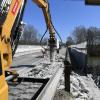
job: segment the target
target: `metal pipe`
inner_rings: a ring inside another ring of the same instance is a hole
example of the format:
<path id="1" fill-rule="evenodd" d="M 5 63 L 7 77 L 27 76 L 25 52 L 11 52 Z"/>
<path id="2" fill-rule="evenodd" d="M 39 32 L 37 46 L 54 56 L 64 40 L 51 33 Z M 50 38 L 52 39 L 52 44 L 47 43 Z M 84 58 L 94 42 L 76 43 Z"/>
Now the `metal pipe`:
<path id="1" fill-rule="evenodd" d="M 13 79 L 14 77 L 14 75 L 10 75 L 6 77 L 6 81 L 9 81 Z"/>

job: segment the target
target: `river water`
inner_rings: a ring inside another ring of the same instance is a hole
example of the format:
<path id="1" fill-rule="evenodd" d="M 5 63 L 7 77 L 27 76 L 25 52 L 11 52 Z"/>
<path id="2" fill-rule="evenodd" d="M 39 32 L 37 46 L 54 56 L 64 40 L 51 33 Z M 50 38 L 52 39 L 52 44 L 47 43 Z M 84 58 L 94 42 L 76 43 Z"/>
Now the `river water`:
<path id="1" fill-rule="evenodd" d="M 88 57 L 87 59 L 87 63 L 88 65 L 93 67 L 98 66 L 100 66 L 100 57 Z"/>

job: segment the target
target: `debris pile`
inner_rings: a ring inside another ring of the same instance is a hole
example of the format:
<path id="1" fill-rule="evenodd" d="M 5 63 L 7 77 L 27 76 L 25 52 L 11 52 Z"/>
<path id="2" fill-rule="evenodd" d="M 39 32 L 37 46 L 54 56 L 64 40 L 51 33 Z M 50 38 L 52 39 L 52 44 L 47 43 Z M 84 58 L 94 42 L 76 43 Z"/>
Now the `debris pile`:
<path id="1" fill-rule="evenodd" d="M 89 96 L 89 89 L 86 85 L 83 78 L 77 74 L 73 72 L 72 71 L 71 77 L 71 81 L 70 79 L 71 83 L 71 93 L 74 97 L 75 98 L 77 99 L 75 100 L 88 100 Z"/>
<path id="2" fill-rule="evenodd" d="M 74 72 L 72 72 L 70 78 L 70 83 L 71 87 L 70 91 L 71 95 L 70 93 L 71 97 L 70 95 L 71 99 L 73 96 L 74 100 L 100 100 L 100 96 L 99 93 L 100 95 L 100 90 L 96 85 L 93 79 L 92 80 L 92 75 L 90 74 L 86 75 L 88 76 L 83 76 L 78 74 Z M 58 91 L 60 91 L 60 95 L 62 93 L 61 90 L 63 91 L 65 87 L 64 86 L 64 75 L 62 75 L 59 86 L 58 87 Z M 62 99 L 65 100 L 67 99 Z"/>

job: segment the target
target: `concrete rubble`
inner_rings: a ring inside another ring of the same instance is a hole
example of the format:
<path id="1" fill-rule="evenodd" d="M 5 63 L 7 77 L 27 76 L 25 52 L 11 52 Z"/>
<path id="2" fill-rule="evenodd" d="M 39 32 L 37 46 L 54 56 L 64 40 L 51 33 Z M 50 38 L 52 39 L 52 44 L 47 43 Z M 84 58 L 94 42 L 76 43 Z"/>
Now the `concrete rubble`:
<path id="1" fill-rule="evenodd" d="M 93 76 L 90 74 L 89 74 L 86 76 L 84 76 L 74 72 L 73 70 L 71 73 L 70 79 L 71 91 L 71 93 L 70 94 L 64 91 L 64 73 L 62 76 L 58 85 L 57 91 L 55 95 L 54 100 L 100 100 L 100 90 L 96 85 L 93 79 Z M 54 72 L 55 69 L 56 71 L 57 67 L 54 66 L 56 66 L 64 68 L 63 61 L 65 57 L 65 51 L 64 49 L 63 51 L 57 58 L 59 63 L 53 64 L 56 65 L 51 67 L 49 60 L 49 59 L 44 60 L 42 63 L 38 64 L 38 66 L 31 71 L 29 72 L 25 75 L 24 76 L 32 77 L 41 78 L 50 78 Z M 64 54 L 62 54 L 63 52 Z"/>
<path id="2" fill-rule="evenodd" d="M 78 74 L 74 72 L 72 72 L 70 78 L 71 89 L 70 92 L 71 90 L 70 98 L 74 97 L 72 98 L 74 99 L 68 99 L 71 100 L 100 100 L 100 90 L 96 85 L 93 79 L 92 80 L 92 75 L 90 74 L 86 76 L 83 76 Z M 63 92 L 64 88 L 64 75 L 62 75 L 59 86 L 58 87 L 58 92 L 59 90 L 61 95 L 61 89 Z M 67 99 L 62 99 L 65 100 Z"/>

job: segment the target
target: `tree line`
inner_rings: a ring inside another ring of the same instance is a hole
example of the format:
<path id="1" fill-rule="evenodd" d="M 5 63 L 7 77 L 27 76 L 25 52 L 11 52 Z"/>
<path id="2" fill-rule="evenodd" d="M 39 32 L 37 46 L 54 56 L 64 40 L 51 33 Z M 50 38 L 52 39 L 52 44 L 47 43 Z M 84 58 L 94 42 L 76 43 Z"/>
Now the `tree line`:
<path id="1" fill-rule="evenodd" d="M 35 29 L 33 25 L 26 25 L 24 29 L 24 31 L 20 38 L 19 44 L 24 45 L 39 45 L 40 44 L 40 40 L 42 36 L 43 35 L 39 34 L 39 32 Z M 42 44 L 46 44 L 47 42 L 47 38 L 45 37 L 42 42 Z"/>
<path id="2" fill-rule="evenodd" d="M 94 37 L 99 36 L 100 36 L 100 28 L 92 27 L 87 28 L 83 26 L 77 26 L 79 27 L 75 27 L 75 28 L 70 35 L 70 36 L 67 37 L 66 45 L 67 43 L 67 45 L 78 44 L 86 41 L 89 40 L 92 42 L 93 42 Z"/>

